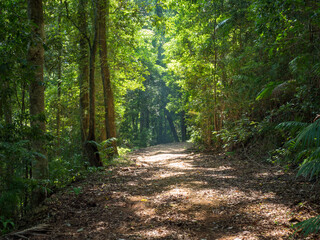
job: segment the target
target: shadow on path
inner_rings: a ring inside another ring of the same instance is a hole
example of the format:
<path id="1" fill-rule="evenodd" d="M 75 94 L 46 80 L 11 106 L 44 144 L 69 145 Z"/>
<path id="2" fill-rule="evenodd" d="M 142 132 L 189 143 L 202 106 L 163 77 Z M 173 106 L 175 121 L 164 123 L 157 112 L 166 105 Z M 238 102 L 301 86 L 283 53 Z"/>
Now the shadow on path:
<path id="1" fill-rule="evenodd" d="M 314 210 L 319 198 L 319 186 L 313 186 L 309 183 L 295 181 L 293 174 L 285 174 L 282 170 L 273 168 L 267 165 L 256 164 L 236 157 L 231 157 L 221 153 L 216 155 L 192 152 L 189 144 L 181 143 L 155 146 L 133 153 L 130 158 L 136 162 L 135 166 L 117 168 L 111 170 L 106 170 L 108 174 L 98 174 L 85 183 L 79 183 L 83 191 L 79 194 L 67 194 L 59 196 L 53 196 L 50 207 L 50 216 L 47 221 L 55 225 L 54 231 L 50 239 L 124 239 L 128 240 L 143 239 L 236 239 L 289 239 L 292 233 L 291 224 L 317 214 Z M 295 235 L 292 239 L 307 239 Z"/>

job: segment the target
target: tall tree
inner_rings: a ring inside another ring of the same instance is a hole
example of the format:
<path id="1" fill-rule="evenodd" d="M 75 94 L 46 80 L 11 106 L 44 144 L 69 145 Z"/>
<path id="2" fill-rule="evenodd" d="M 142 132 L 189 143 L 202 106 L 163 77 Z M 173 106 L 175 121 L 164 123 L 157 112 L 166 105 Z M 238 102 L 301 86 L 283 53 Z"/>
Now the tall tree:
<path id="1" fill-rule="evenodd" d="M 80 33 L 79 34 L 79 45 L 80 49 L 79 62 L 79 74 L 80 96 L 80 124 L 81 136 L 84 156 L 85 154 L 85 150 L 84 146 L 88 136 L 89 116 L 89 92 L 88 88 L 89 82 L 89 57 L 88 52 L 89 46 L 87 36 L 87 14 L 86 10 L 87 6 L 87 0 L 79 0 L 78 11 L 78 24 Z"/>
<path id="2" fill-rule="evenodd" d="M 58 60 L 58 71 L 57 76 L 58 74 L 57 93 L 57 102 L 58 100 L 57 109 L 57 114 L 56 118 L 57 124 L 57 135 L 58 149 L 60 146 L 60 138 L 61 118 L 61 93 L 62 73 L 62 59 L 63 43 L 61 37 L 61 14 L 62 16 L 61 10 L 59 11 L 58 20 L 57 22 L 58 28 L 59 41 Z M 62 4 L 62 0 L 60 0 L 60 7 Z"/>
<path id="3" fill-rule="evenodd" d="M 32 30 L 31 39 L 31 43 L 28 52 L 28 61 L 31 66 L 32 76 L 29 89 L 30 105 L 31 126 L 32 126 L 34 130 L 37 130 L 36 135 L 33 140 L 33 147 L 39 154 L 36 155 L 36 160 L 33 166 L 32 172 L 34 179 L 47 179 L 49 175 L 48 172 L 48 161 L 46 157 L 46 153 L 44 139 L 46 129 L 45 118 L 44 89 L 44 78 L 43 74 L 44 58 L 44 48 L 43 46 L 45 37 L 44 28 L 44 21 L 42 0 L 28 0 L 28 7 L 29 19 L 32 23 L 31 32 Z M 38 193 L 34 202 L 39 202 L 44 198 L 43 194 Z"/>
<path id="4" fill-rule="evenodd" d="M 107 138 L 116 138 L 115 110 L 114 101 L 114 96 L 111 82 L 110 71 L 108 60 L 108 51 L 107 42 L 109 30 L 109 26 L 105 23 L 109 23 L 109 4 L 110 4 L 109 0 L 98 0 L 98 13 L 99 49 L 100 56 L 101 74 L 103 86 L 104 101 L 105 117 L 105 126 Z M 112 142 L 113 146 L 114 154 L 118 155 L 117 149 L 117 145 L 116 141 Z"/>
<path id="5" fill-rule="evenodd" d="M 98 24 L 97 5 L 97 1 L 93 5 L 94 18 L 93 20 L 94 30 L 93 28 L 94 34 L 93 41 L 89 46 L 90 54 L 89 77 L 89 130 L 87 139 L 86 144 L 86 151 L 91 165 L 98 167 L 103 165 L 96 145 L 94 142 L 96 141 L 95 133 L 96 125 L 96 107 L 95 100 L 96 96 L 95 95 L 96 91 L 95 84 L 95 72 L 96 56 L 98 40 Z"/>
<path id="6" fill-rule="evenodd" d="M 177 132 L 175 128 L 174 123 L 172 117 L 170 113 L 167 109 L 164 109 L 165 114 L 169 124 L 171 132 L 175 142 L 179 142 L 179 140 Z"/>

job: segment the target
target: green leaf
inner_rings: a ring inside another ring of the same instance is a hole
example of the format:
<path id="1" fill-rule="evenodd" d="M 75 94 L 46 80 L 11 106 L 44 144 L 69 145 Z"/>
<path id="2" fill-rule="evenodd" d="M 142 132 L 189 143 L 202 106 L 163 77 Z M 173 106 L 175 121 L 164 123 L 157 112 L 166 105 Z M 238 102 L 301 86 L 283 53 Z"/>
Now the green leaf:
<path id="1" fill-rule="evenodd" d="M 300 131 L 309 125 L 308 123 L 297 122 L 295 121 L 291 121 L 289 122 L 285 122 L 281 123 L 276 126 L 276 129 L 280 129 L 286 131 L 291 131 L 292 133 L 296 133 Z"/>
<path id="2" fill-rule="evenodd" d="M 312 233 L 318 233 L 320 228 L 320 215 L 306 220 L 294 225 L 293 227 L 297 229 L 296 232 L 300 230 L 302 230 L 303 235 L 306 236 Z"/>
<path id="3" fill-rule="evenodd" d="M 260 100 L 265 98 L 271 95 L 271 94 L 273 90 L 278 84 L 275 82 L 270 82 L 270 84 L 269 82 L 265 88 L 264 88 L 259 92 L 257 98 L 256 96 L 256 100 Z"/>

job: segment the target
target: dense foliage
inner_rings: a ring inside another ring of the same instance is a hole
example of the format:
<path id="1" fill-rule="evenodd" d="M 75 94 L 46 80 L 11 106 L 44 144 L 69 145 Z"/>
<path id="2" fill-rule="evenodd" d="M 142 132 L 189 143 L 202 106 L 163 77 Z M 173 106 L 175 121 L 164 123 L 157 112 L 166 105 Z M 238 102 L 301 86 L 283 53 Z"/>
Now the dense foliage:
<path id="1" fill-rule="evenodd" d="M 30 48 L 35 45 L 35 23 L 29 19 L 27 2 L 20 0 L 0 2 L 0 55 L 0 126 L 0 228 L 4 233 L 14 226 L 15 222 L 34 208 L 33 193 L 39 191 L 48 195 L 54 188 L 64 186 L 92 166 L 107 164 L 116 155 L 117 149 L 142 147 L 175 141 L 185 141 L 189 138 L 204 147 L 233 150 L 237 148 L 258 149 L 258 154 L 266 156 L 270 161 L 292 167 L 300 166 L 299 174 L 316 180 L 320 173 L 319 128 L 318 112 L 320 99 L 320 3 L 315 0 L 292 0 L 280 1 L 258 0 L 180 0 L 174 1 L 142 0 L 101 1 L 65 0 L 43 1 L 45 39 L 42 43 L 45 54 L 44 59 L 45 115 L 33 114 L 30 87 L 34 81 L 34 72 L 38 69 L 30 62 Z M 35 177 L 37 163 L 45 158 L 49 166 L 49 177 L 44 179 Z M 105 21 L 106 55 L 101 55 L 103 47 L 98 40 L 98 34 L 101 18 Z M 112 134 L 110 119 L 113 104 L 117 137 Z M 305 224 L 308 233 L 315 229 L 313 220 Z M 47 124 L 45 132 L 35 126 L 35 122 Z M 44 150 L 35 147 L 35 140 L 42 142 Z M 101 8 L 105 2 L 107 10 Z"/>

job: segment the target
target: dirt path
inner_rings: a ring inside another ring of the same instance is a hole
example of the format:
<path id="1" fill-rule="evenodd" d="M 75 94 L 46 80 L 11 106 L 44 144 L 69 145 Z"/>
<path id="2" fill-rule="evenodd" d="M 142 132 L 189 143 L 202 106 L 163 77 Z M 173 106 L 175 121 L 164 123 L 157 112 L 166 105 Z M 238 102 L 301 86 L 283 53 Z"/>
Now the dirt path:
<path id="1" fill-rule="evenodd" d="M 311 210 L 316 208 L 319 197 L 319 188 L 313 187 L 308 183 L 295 180 L 293 175 L 283 173 L 283 171 L 249 161 L 228 156 L 222 154 L 218 155 L 197 153 L 185 149 L 191 146 L 187 144 L 168 144 L 151 147 L 135 153 L 130 157 L 137 162 L 134 166 L 109 169 L 106 174 L 97 174 L 89 181 L 78 183 L 66 192 L 55 195 L 47 203 L 49 214 L 45 221 L 54 226 L 53 231 L 50 237 L 33 239 L 111 239 L 117 240 L 156 239 L 195 239 L 199 240 L 228 239 L 289 239 L 292 232 L 291 225 L 317 213 Z M 296 236 L 292 239 L 307 239 Z"/>

